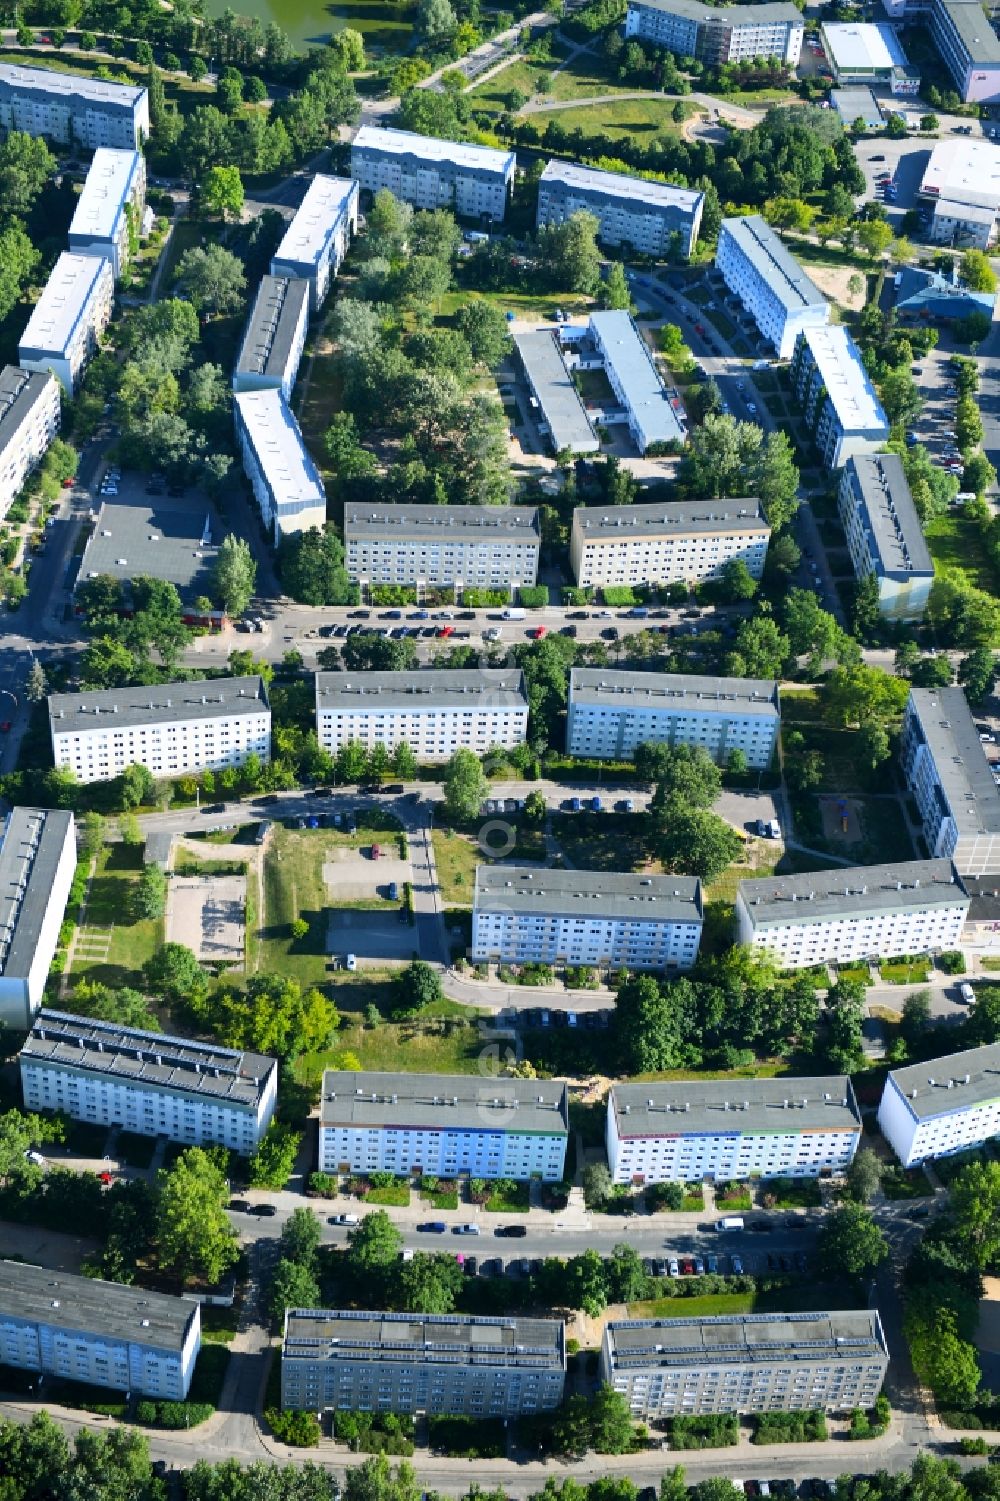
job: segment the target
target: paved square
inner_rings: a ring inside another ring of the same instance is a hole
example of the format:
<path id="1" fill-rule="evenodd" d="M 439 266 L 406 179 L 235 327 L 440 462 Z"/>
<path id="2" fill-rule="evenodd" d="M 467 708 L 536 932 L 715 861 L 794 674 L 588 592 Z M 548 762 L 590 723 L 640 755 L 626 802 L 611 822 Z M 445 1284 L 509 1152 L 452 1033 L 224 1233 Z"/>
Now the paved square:
<path id="1" fill-rule="evenodd" d="M 342 961 L 348 953 L 354 954 L 360 965 L 366 962 L 388 962 L 406 964 L 419 955 L 417 928 L 401 918 L 400 910 L 392 908 L 386 910 L 335 908 L 328 913 L 327 948 L 331 955 Z"/>
<path id="2" fill-rule="evenodd" d="M 245 954 L 246 877 L 242 875 L 184 877 L 170 876 L 166 918 L 166 940 L 182 943 L 193 950 L 199 960 L 207 962 L 225 961 L 243 963 Z"/>

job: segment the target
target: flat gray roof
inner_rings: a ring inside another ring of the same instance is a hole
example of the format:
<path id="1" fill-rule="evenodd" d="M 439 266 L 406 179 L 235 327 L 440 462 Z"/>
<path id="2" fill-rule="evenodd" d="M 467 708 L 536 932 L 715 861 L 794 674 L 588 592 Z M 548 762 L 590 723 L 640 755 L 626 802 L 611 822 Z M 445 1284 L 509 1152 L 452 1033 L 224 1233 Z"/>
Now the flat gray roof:
<path id="1" fill-rule="evenodd" d="M 417 161 L 445 163 L 461 168 L 508 177 L 512 176 L 516 163 L 516 154 L 477 144 L 429 137 L 418 133 L 362 124 L 352 143 L 352 149 L 366 150 L 392 157 L 410 157 Z"/>
<path id="2" fill-rule="evenodd" d="M 34 960 L 42 926 L 48 909 L 57 868 L 68 838 L 72 838 L 73 816 L 71 812 L 15 806 L 9 814 L 0 841 L 0 974 L 6 978 L 27 978 Z"/>
<path id="3" fill-rule="evenodd" d="M 614 1371 L 711 1365 L 756 1365 L 798 1360 L 850 1362 L 888 1355 L 877 1310 L 821 1313 L 724 1315 L 715 1317 L 624 1321 L 612 1321 L 605 1327 Z"/>
<path id="4" fill-rule="evenodd" d="M 142 574 L 175 584 L 183 603 L 189 605 L 201 595 L 210 597 L 214 594 L 213 573 L 218 553 L 218 520 L 206 504 L 198 507 L 179 505 L 168 497 L 138 501 L 111 497 L 103 502 L 82 559 L 76 587 L 97 576 L 108 576 L 127 583 Z"/>
<path id="5" fill-rule="evenodd" d="M 69 235 L 112 240 L 127 203 L 131 201 L 137 176 L 143 171 L 143 159 L 139 151 L 99 147 L 95 152 L 69 228 Z"/>
<path id="6" fill-rule="evenodd" d="M 703 191 L 690 189 L 673 184 L 654 181 L 622 173 L 614 173 L 573 162 L 553 160 L 547 162 L 540 179 L 541 184 L 560 183 L 574 190 L 602 198 L 624 199 L 631 203 L 639 202 L 650 208 L 693 214 L 704 197 Z M 681 0 L 682 4 L 693 3 L 708 16 L 719 14 L 694 0 Z M 797 19 L 801 20 L 797 11 L 790 5 L 785 8 L 793 11 Z M 676 14 L 674 5 L 664 7 Z"/>
<path id="7" fill-rule="evenodd" d="M 844 325 L 827 324 L 822 326 L 804 328 L 799 335 L 809 350 L 827 396 L 844 433 L 862 433 L 871 438 L 888 438 L 891 429 L 858 347 Z"/>
<path id="8" fill-rule="evenodd" d="M 320 265 L 332 238 L 358 192 L 357 184 L 352 179 L 315 174 L 272 259 L 272 269 L 275 263 L 314 266 Z"/>
<path id="9" fill-rule="evenodd" d="M 954 219 L 966 224 L 976 224 L 992 226 L 997 217 L 995 208 L 964 203 L 946 197 L 937 199 L 933 207 L 933 216 Z"/>
<path id="10" fill-rule="evenodd" d="M 31 372 L 12 365 L 6 365 L 0 372 L 0 455 L 16 439 L 24 422 L 49 383 L 55 381 L 55 377 L 48 373 Z"/>
<path id="11" fill-rule="evenodd" d="M 441 1130 L 466 1129 L 475 1131 L 498 1130 L 548 1134 L 568 1132 L 568 1095 L 565 1081 L 460 1075 L 326 1070 L 323 1075 L 319 1122 L 323 1128 L 377 1129 L 410 1128 Z"/>
<path id="12" fill-rule="evenodd" d="M 654 1137 L 668 1135 L 732 1135 L 762 1133 L 781 1134 L 816 1130 L 845 1131 L 860 1130 L 861 1120 L 848 1075 L 799 1078 L 707 1079 L 612 1085 L 610 1100 L 620 1137 Z"/>
<path id="13" fill-rule="evenodd" d="M 919 1121 L 1000 1100 L 1000 1042 L 921 1062 L 891 1071 L 889 1077 L 914 1117 Z"/>
<path id="14" fill-rule="evenodd" d="M 111 264 L 103 257 L 63 250 L 59 256 L 34 307 L 19 342 L 19 358 L 31 358 L 38 354 L 65 355 L 85 308 L 96 294 L 103 279 L 112 277 Z"/>
<path id="15" fill-rule="evenodd" d="M 206 1098 L 255 1112 L 277 1065 L 275 1058 L 76 1016 L 44 1008 L 37 1015 L 19 1056 L 33 1063 L 71 1069 L 81 1073 L 119 1078 L 141 1087 Z"/>
<path id="16" fill-rule="evenodd" d="M 789 313 L 809 307 L 829 307 L 828 300 L 787 249 L 774 229 L 758 214 L 723 219 L 721 229 L 731 237 Z"/>
<path id="17" fill-rule="evenodd" d="M 934 567 L 906 478 L 901 458 L 895 454 L 854 456 L 848 459 L 846 467 L 853 494 L 860 503 L 877 572 L 883 575 L 924 575 L 933 578 Z"/>
<path id="18" fill-rule="evenodd" d="M 60 95 L 67 99 L 75 98 L 84 104 L 104 109 L 110 108 L 131 113 L 147 92 L 145 86 L 134 86 L 103 80 L 91 75 L 68 73 L 42 67 L 4 63 L 0 65 L 0 86 L 5 85 L 13 91 L 35 90 L 51 95 Z"/>
<path id="19" fill-rule="evenodd" d="M 699 879 L 680 875 L 650 876 L 627 872 L 610 873 L 581 870 L 481 864 L 476 866 L 475 912 L 526 914 L 537 913 L 646 922 L 701 923 L 703 915 L 702 889 Z"/>
<path id="20" fill-rule="evenodd" d="M 611 668 L 572 668 L 570 678 L 570 700 L 619 707 L 623 709 L 652 708 L 683 713 L 755 714 L 770 719 L 779 717 L 778 686 L 777 681 L 618 670 Z"/>
<path id="21" fill-rule="evenodd" d="M 266 687 L 261 676 L 247 676 L 60 694 L 49 695 L 48 702 L 50 726 L 54 734 L 65 735 L 124 725 L 134 726 L 192 719 L 226 718 L 269 712 L 270 708 Z"/>
<path id="22" fill-rule="evenodd" d="M 0 1314 L 26 1323 L 46 1325 L 69 1332 L 97 1335 L 179 1354 L 183 1350 L 192 1322 L 199 1317 L 199 1303 L 175 1296 L 131 1286 L 41 1268 L 24 1263 L 0 1259 Z"/>
<path id="23" fill-rule="evenodd" d="M 938 780 L 959 832 L 1000 833 L 1000 794 L 963 691 L 959 686 L 934 689 L 911 688 L 910 704 L 917 717 L 926 744 L 935 764 Z"/>
<path id="24" fill-rule="evenodd" d="M 626 407 L 641 422 L 646 443 L 683 441 L 686 431 L 657 372 L 652 355 L 629 312 L 621 310 L 605 310 L 591 313 L 589 323 L 602 351 L 614 385 L 623 393 Z"/>
<path id="25" fill-rule="evenodd" d="M 349 503 L 344 508 L 344 539 L 373 540 L 377 539 L 415 541 L 432 544 L 453 541 L 461 543 L 507 541 L 538 545 L 540 536 L 537 508 L 516 506 L 407 504 L 387 505 Z"/>
<path id="26" fill-rule="evenodd" d="M 764 517 L 760 501 L 755 498 L 667 501 L 618 506 L 576 506 L 573 515 L 573 528 L 581 534 L 584 541 L 634 541 L 645 537 L 660 538 L 676 533 L 715 534 L 729 531 L 770 533 L 770 528 Z"/>
<path id="27" fill-rule="evenodd" d="M 948 16 L 969 56 L 970 66 L 1000 64 L 1000 42 L 991 24 L 977 0 L 936 0 L 936 5 Z"/>
<path id="28" fill-rule="evenodd" d="M 951 860 L 942 858 L 866 866 L 843 867 L 805 874 L 775 876 L 741 881 L 738 889 L 755 927 L 778 927 L 796 923 L 806 924 L 841 917 L 848 919 L 864 914 L 949 906 L 966 901 L 965 889 Z"/>
<path id="29" fill-rule="evenodd" d="M 1000 876 L 974 876 L 966 875 L 961 878 L 962 884 L 970 899 L 970 904 L 967 919 L 967 923 L 992 922 L 1000 922 Z"/>
<path id="30" fill-rule="evenodd" d="M 563 359 L 555 334 L 549 329 L 514 334 L 514 340 L 533 393 L 541 406 L 543 419 L 549 426 L 553 444 L 557 452 L 566 449 L 576 452 L 597 452 L 599 445 L 579 395 Z"/>
<path id="31" fill-rule="evenodd" d="M 476 668 L 385 672 L 317 672 L 315 676 L 317 710 L 380 711 L 390 709 L 404 709 L 411 711 L 450 709 L 526 709 L 527 703 L 521 669 L 480 669 Z"/>
<path id="32" fill-rule="evenodd" d="M 235 374 L 272 375 L 279 379 L 284 373 L 305 307 L 307 318 L 310 289 L 307 280 L 264 275 L 245 330 L 235 369 Z"/>
<path id="33" fill-rule="evenodd" d="M 789 0 L 766 0 L 762 3 L 713 7 L 696 0 L 629 0 L 629 10 L 654 9 L 707 24 L 756 25 L 782 21 L 804 25 L 801 13 Z"/>
<path id="34" fill-rule="evenodd" d="M 292 1308 L 286 1312 L 282 1360 L 349 1360 L 386 1363 L 501 1366 L 507 1368 L 539 1368 L 564 1369 L 564 1323 L 554 1319 L 396 1313 Z"/>

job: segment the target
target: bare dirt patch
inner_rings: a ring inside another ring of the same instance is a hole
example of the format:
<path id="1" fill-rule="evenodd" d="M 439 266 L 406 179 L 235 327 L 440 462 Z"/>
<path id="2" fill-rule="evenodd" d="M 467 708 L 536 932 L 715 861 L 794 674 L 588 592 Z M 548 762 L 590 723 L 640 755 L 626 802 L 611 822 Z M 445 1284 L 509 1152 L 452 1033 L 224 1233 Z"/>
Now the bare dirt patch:
<path id="1" fill-rule="evenodd" d="M 848 845 L 860 842 L 863 836 L 858 806 L 852 798 L 829 795 L 818 798 L 819 802 L 824 836 L 832 842 Z"/>
<path id="2" fill-rule="evenodd" d="M 166 941 L 180 942 L 191 948 L 201 961 L 243 963 L 245 952 L 246 877 L 241 875 L 217 876 L 172 876 L 170 884 L 166 916 Z"/>

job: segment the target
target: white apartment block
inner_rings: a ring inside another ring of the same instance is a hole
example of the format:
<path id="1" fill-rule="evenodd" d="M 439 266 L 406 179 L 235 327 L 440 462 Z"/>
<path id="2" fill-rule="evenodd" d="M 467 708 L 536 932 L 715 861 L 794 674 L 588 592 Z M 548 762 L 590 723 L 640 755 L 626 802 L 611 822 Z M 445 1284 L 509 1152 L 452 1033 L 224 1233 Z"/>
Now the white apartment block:
<path id="1" fill-rule="evenodd" d="M 610 507 L 577 507 L 574 511 L 569 553 L 574 579 L 579 587 L 663 585 L 678 582 L 691 584 L 719 578 L 726 564 L 737 559 L 744 562 L 754 580 L 762 577 L 771 532 L 757 498 L 669 501 Z"/>
<path id="2" fill-rule="evenodd" d="M 661 258 L 676 245 L 681 254 L 689 257 L 697 241 L 704 205 L 704 192 L 561 161 L 549 160 L 539 180 L 536 225 L 562 224 L 576 212 L 586 211 L 599 218 L 599 239 L 609 246 L 627 246 L 639 252 Z"/>
<path id="3" fill-rule="evenodd" d="M 900 757 L 904 780 L 919 810 L 926 844 L 932 856 L 952 859 L 960 875 L 987 876 L 1000 874 L 1000 793 L 962 689 L 958 686 L 935 689 L 911 688 L 900 739 Z"/>
<path id="4" fill-rule="evenodd" d="M 969 907 L 969 898 L 950 860 L 938 858 L 883 865 L 840 868 L 801 875 L 780 875 L 740 882 L 735 905 L 738 942 L 768 951 L 784 969 L 798 969 L 822 963 L 840 963 L 949 950 L 958 946 Z"/>
<path id="5" fill-rule="evenodd" d="M 879 612 L 889 620 L 920 620 L 926 609 L 934 576 L 934 567 L 899 455 L 885 454 L 850 457 L 844 468 L 839 488 L 839 512 L 857 579 L 874 574 L 878 587 Z"/>
<path id="6" fill-rule="evenodd" d="M 942 59 L 952 76 L 964 103 L 1000 100 L 1000 42 L 992 24 L 975 0 L 932 0 L 926 15 L 931 36 Z"/>
<path id="7" fill-rule="evenodd" d="M 848 1076 L 797 1079 L 699 1080 L 613 1085 L 608 1098 L 605 1141 L 611 1177 L 615 1183 L 638 1185 L 706 1179 L 719 1182 L 750 1178 L 814 1177 L 844 1172 L 852 1161 L 861 1137 L 861 1119 Z"/>
<path id="8" fill-rule="evenodd" d="M 562 1402 L 566 1369 L 565 1326 L 559 1319 L 291 1309 L 286 1312 L 281 1365 L 281 1408 L 320 1412 L 327 1410 L 465 1415 L 477 1418 L 509 1418 L 551 1410 Z"/>
<path id="9" fill-rule="evenodd" d="M 878 1113 L 878 1126 L 904 1168 L 983 1145 L 1000 1135 L 1000 1044 L 995 1043 L 897 1069 L 887 1075 Z"/>
<path id="10" fill-rule="evenodd" d="M 232 388 L 235 393 L 271 389 L 279 391 L 287 404 L 291 397 L 308 329 L 310 284 L 304 280 L 267 275 L 262 278 L 246 327 L 232 378 Z"/>
<path id="11" fill-rule="evenodd" d="M 233 399 L 235 430 L 245 472 L 267 529 L 278 542 L 283 536 L 325 526 L 327 517 L 325 488 L 318 470 L 304 444 L 298 424 L 281 390 L 272 388 L 248 390 L 236 393 Z"/>
<path id="12" fill-rule="evenodd" d="M 320 745 L 334 755 L 344 745 L 356 741 L 369 750 L 381 744 L 391 751 L 404 742 L 419 762 L 447 762 L 457 749 L 469 749 L 481 756 L 494 747 L 511 748 L 524 743 L 527 731 L 528 704 L 521 670 L 505 669 L 448 669 L 402 672 L 316 673 L 316 732 Z"/>
<path id="13" fill-rule="evenodd" d="M 654 445 L 681 444 L 687 439 L 683 408 L 678 397 L 671 398 L 661 379 L 650 350 L 630 313 L 623 310 L 603 310 L 589 314 L 588 333 L 639 454 L 644 455 Z M 610 426 L 616 418 L 607 412 L 604 419 Z"/>
<path id="14" fill-rule="evenodd" d="M 540 534 L 537 508 L 512 506 L 420 505 L 364 505 L 347 502 L 344 508 L 345 564 L 349 577 L 365 587 L 388 584 L 416 588 L 454 588 L 457 597 L 464 588 L 503 589 L 511 593 L 520 585 L 533 586 L 537 580 Z"/>
<path id="15" fill-rule="evenodd" d="M 27 1029 L 41 1002 L 77 864 L 74 817 L 70 811 L 12 807 L 0 836 L 0 1024 L 18 1030 Z"/>
<path id="16" fill-rule="evenodd" d="M 766 769 L 772 761 L 780 723 L 778 684 L 770 680 L 711 678 L 682 674 L 631 672 L 608 668 L 597 669 L 573 668 L 570 675 L 566 748 L 570 756 L 629 759 L 641 743 L 701 746 L 719 765 L 725 765 L 734 749 L 742 751 L 752 769 Z"/>
<path id="17" fill-rule="evenodd" d="M 678 1415 L 803 1411 L 817 1409 L 832 1413 L 871 1408 L 881 1390 L 888 1367 L 887 1346 L 877 1310 L 843 1312 L 750 1314 L 608 1322 L 602 1342 L 600 1379 L 625 1396 L 634 1419 L 663 1420 Z"/>
<path id="18" fill-rule="evenodd" d="M 50 730 L 55 766 L 71 768 L 81 783 L 114 779 L 132 764 L 143 764 L 157 778 L 241 766 L 252 752 L 264 763 L 270 760 L 271 713 L 266 686 L 260 676 L 251 676 L 51 695 L 48 700 Z"/>
<path id="19" fill-rule="evenodd" d="M 50 444 L 60 431 L 61 387 L 53 375 L 28 371 L 8 364 L 0 372 L 0 521 L 4 518 L 31 473 L 41 461 Z"/>
<path id="20" fill-rule="evenodd" d="M 0 63 L 0 127 L 45 137 L 57 143 L 96 151 L 100 146 L 136 150 L 148 136 L 150 127 L 147 88 L 105 81 L 95 77 L 57 72 L 46 68 Z"/>
<path id="21" fill-rule="evenodd" d="M 36 1016 L 19 1056 L 21 1083 L 27 1110 L 57 1112 L 76 1120 L 150 1136 L 162 1136 L 186 1146 L 222 1145 L 247 1157 L 256 1149 L 272 1118 L 276 1104 L 278 1067 L 274 1058 L 43 1009 Z"/>
<path id="22" fill-rule="evenodd" d="M 23 1262 L 0 1260 L 0 1364 L 50 1377 L 81 1382 L 154 1399 L 183 1401 L 188 1393 L 201 1340 L 200 1304 L 196 1301 L 145 1289 L 42 1268 Z"/>
<path id="23" fill-rule="evenodd" d="M 18 347 L 18 364 L 26 369 L 55 375 L 68 395 L 72 395 L 87 364 L 97 349 L 100 336 L 110 320 L 114 293 L 114 275 L 111 260 L 86 254 L 62 252 L 33 310 Z"/>
<path id="24" fill-rule="evenodd" d="M 454 142 L 399 130 L 362 125 L 351 146 L 351 174 L 363 189 L 372 194 L 386 188 L 398 198 L 424 211 L 450 207 L 459 217 L 497 223 L 503 222 L 516 168 L 516 154 L 469 143 Z"/>
<path id="25" fill-rule="evenodd" d="M 357 229 L 359 194 L 358 184 L 349 179 L 316 174 L 271 261 L 271 276 L 302 279 L 309 283 L 311 308 L 314 312 L 321 306 L 345 256 L 351 240 Z"/>
<path id="26" fill-rule="evenodd" d="M 831 469 L 838 469 L 851 457 L 876 452 L 886 444 L 890 435 L 890 426 L 863 362 L 860 351 L 843 324 L 822 327 L 807 327 L 798 335 L 790 369 L 791 380 L 812 437 L 826 465 Z"/>
<path id="27" fill-rule="evenodd" d="M 384 1170 L 402 1177 L 419 1171 L 436 1177 L 560 1181 L 563 1175 L 568 1131 L 568 1096 L 565 1082 L 457 1075 L 325 1071 L 323 1079 L 319 1127 L 319 1164 L 323 1172 L 361 1175 Z"/>
<path id="28" fill-rule="evenodd" d="M 759 214 L 723 219 L 718 240 L 715 263 L 731 293 L 736 297 L 753 320 L 762 337 L 772 344 L 780 358 L 791 357 L 798 334 L 805 328 L 827 325 L 830 315 L 830 303 L 784 245 L 777 233 Z"/>
<path id="29" fill-rule="evenodd" d="M 697 957 L 703 922 L 702 883 L 696 878 L 535 868 L 506 865 L 478 865 L 476 871 L 471 956 L 476 962 L 561 964 L 679 972 L 691 968 Z"/>
<path id="30" fill-rule="evenodd" d="M 131 257 L 133 245 L 138 245 L 145 205 L 146 185 L 145 159 L 140 151 L 101 147 L 95 153 L 69 228 L 69 247 L 72 253 L 105 257 L 111 262 L 115 279 L 119 277 Z"/>
<path id="31" fill-rule="evenodd" d="M 701 59 L 715 66 L 774 56 L 791 69 L 800 61 L 804 32 L 802 14 L 787 0 L 742 5 L 708 6 L 697 0 L 630 0 L 626 14 L 625 37 L 651 42 L 680 56 Z"/>

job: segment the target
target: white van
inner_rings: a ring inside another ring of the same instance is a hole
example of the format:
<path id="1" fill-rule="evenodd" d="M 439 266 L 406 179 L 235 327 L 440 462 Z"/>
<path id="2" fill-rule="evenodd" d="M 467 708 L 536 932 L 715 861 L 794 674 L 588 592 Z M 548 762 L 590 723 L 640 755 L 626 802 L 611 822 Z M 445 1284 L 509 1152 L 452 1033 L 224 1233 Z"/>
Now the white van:
<path id="1" fill-rule="evenodd" d="M 962 1002 L 970 1005 L 975 1002 L 975 993 L 972 986 L 967 982 L 962 982 L 959 988 Z"/>
<path id="2" fill-rule="evenodd" d="M 744 1231 L 745 1225 L 743 1217 L 737 1216 L 726 1216 L 716 1221 L 715 1228 L 719 1233 Z"/>
<path id="3" fill-rule="evenodd" d="M 506 607 L 502 613 L 502 619 L 511 621 L 522 620 L 526 619 L 526 610 L 521 607 Z"/>

